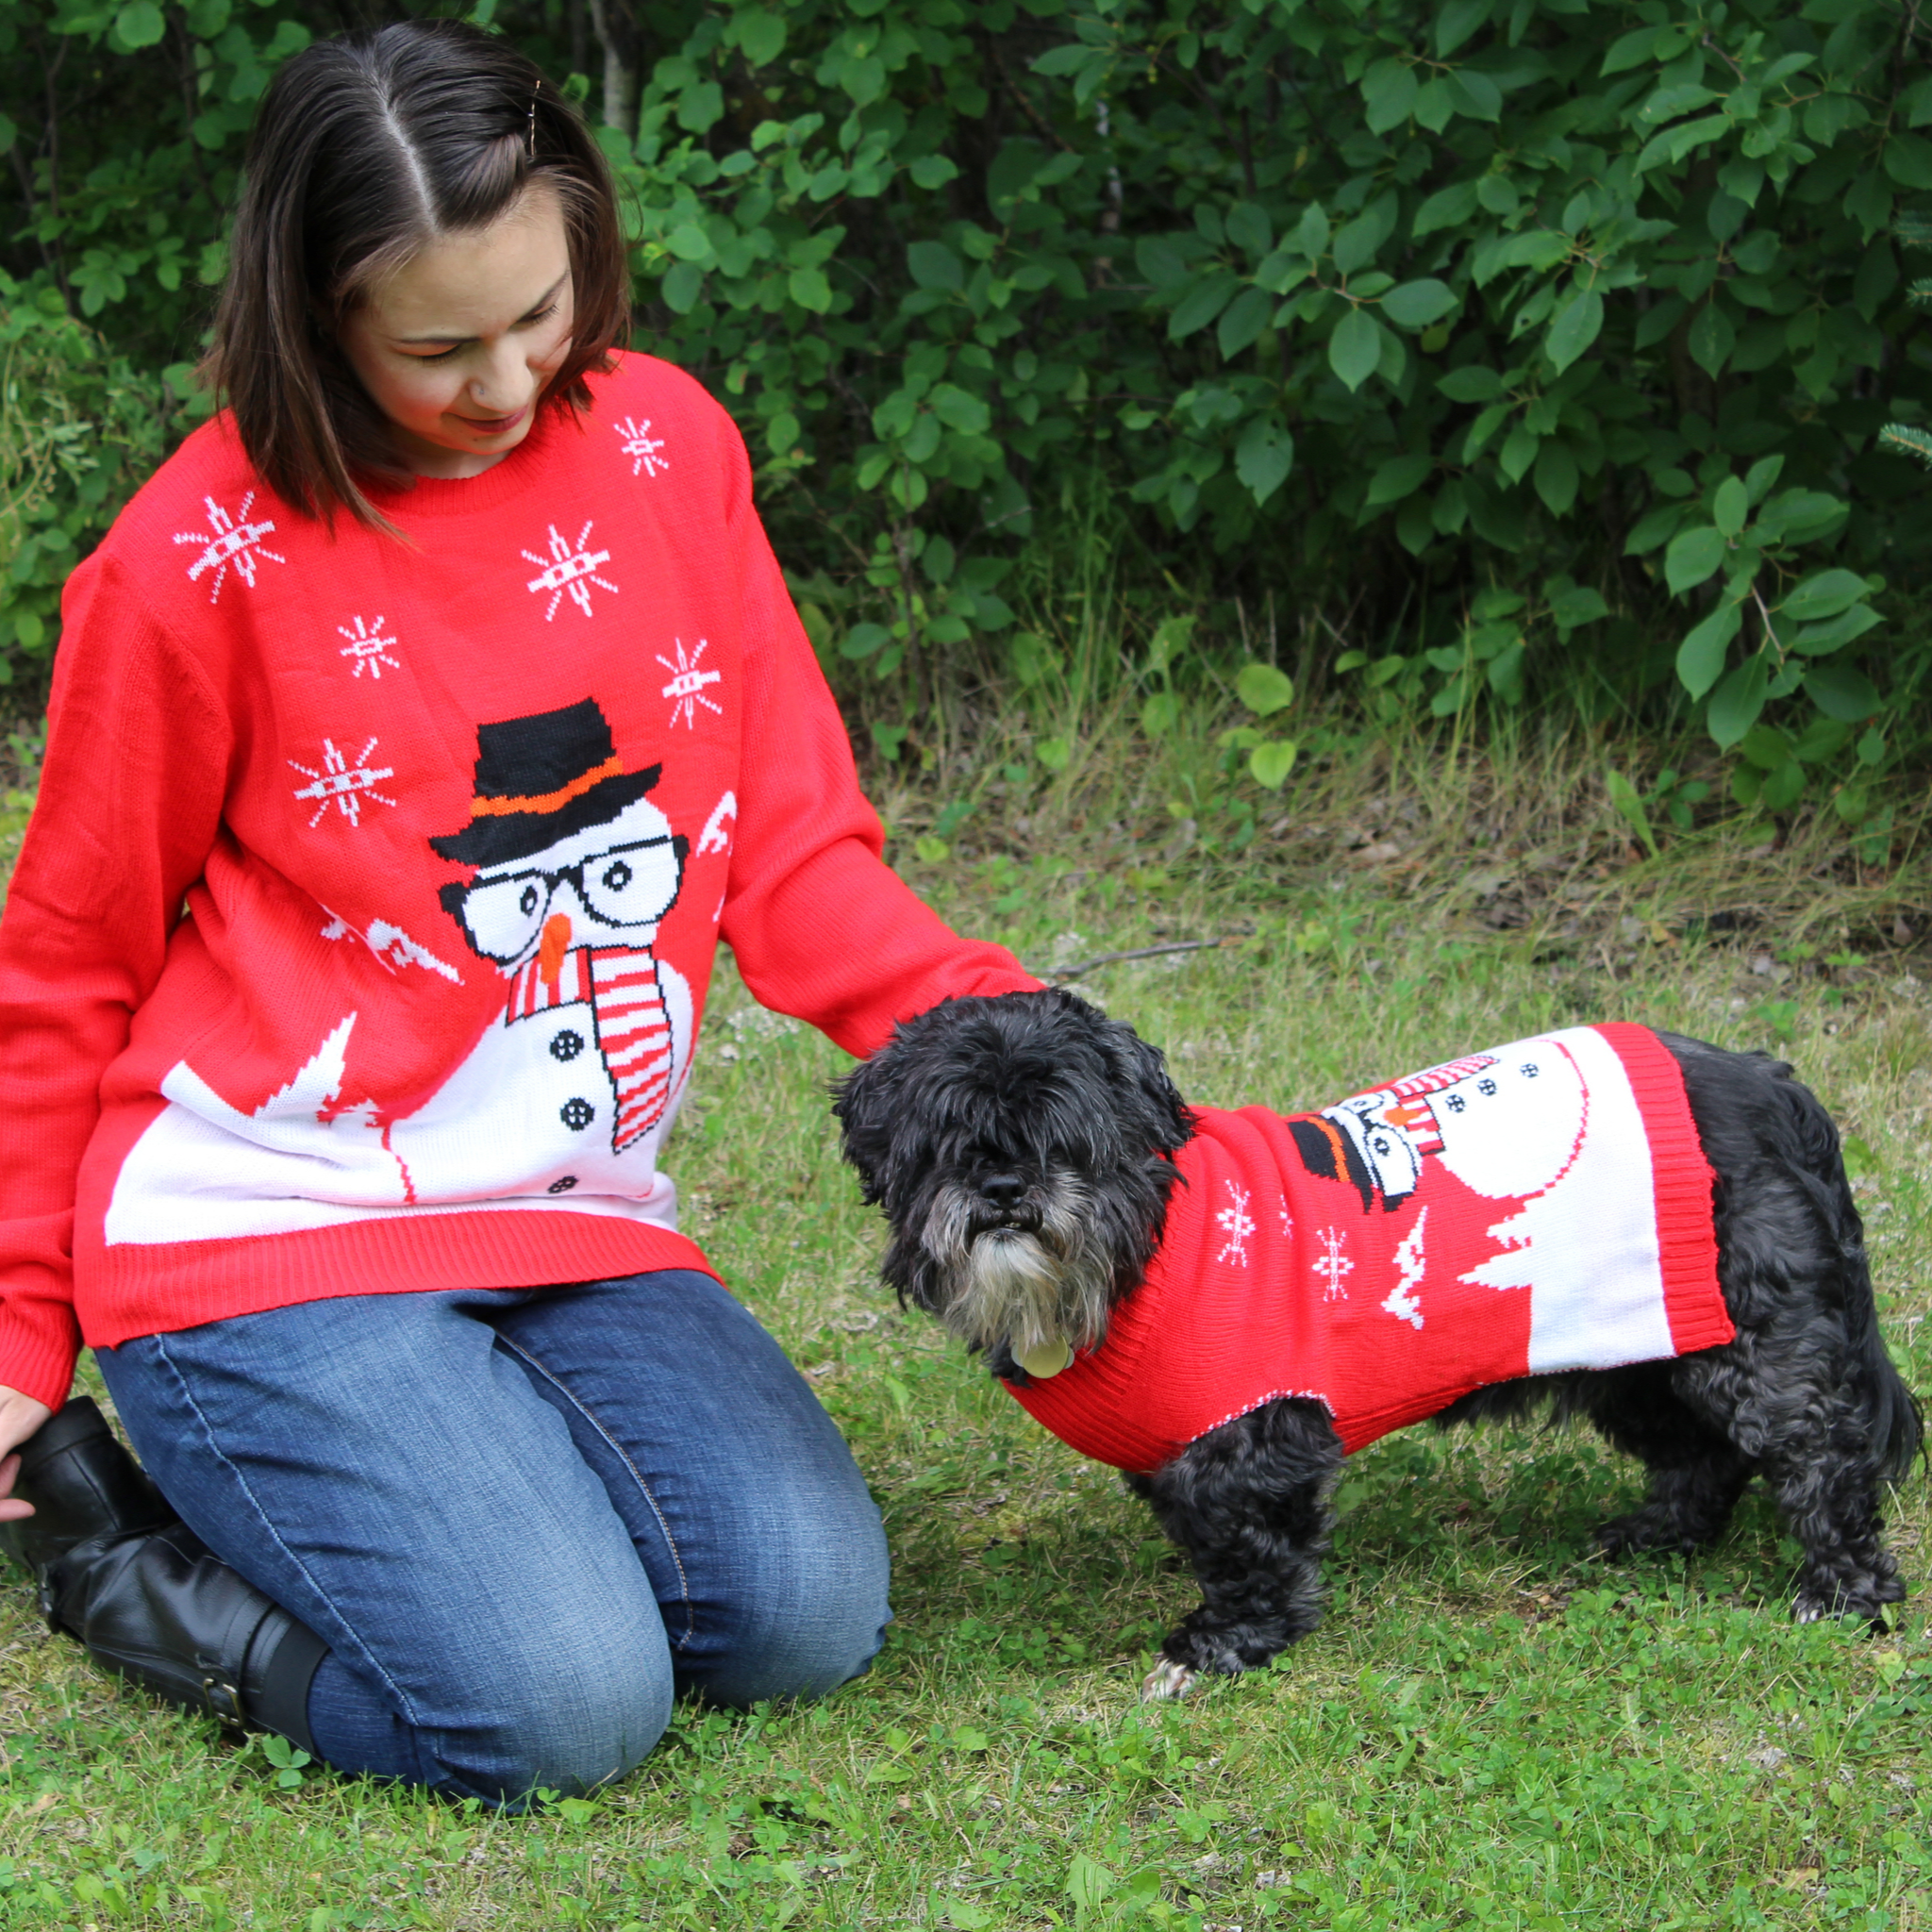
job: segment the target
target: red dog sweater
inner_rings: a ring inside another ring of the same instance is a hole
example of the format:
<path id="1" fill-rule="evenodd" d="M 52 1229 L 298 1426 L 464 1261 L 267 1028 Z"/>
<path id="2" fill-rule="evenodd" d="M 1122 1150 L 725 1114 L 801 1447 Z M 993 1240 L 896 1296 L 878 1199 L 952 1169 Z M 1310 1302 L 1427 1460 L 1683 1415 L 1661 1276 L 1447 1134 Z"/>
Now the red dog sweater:
<path id="1" fill-rule="evenodd" d="M 1451 1062 L 1307 1116 L 1200 1109 L 1198 1133 L 1182 1150 L 1163 1241 L 1141 1284 L 1117 1307 L 1106 1340 L 1058 1375 L 1012 1391 L 1031 1415 L 1083 1454 L 1125 1470 L 1151 1473 L 1207 1432 L 1283 1395 L 1323 1402 L 1349 1453 L 1482 1387 L 1525 1375 L 1667 1357 L 1727 1341 L 1735 1332 L 1717 1283 L 1711 1184 L 1675 1059 L 1651 1031 L 1614 1024 L 1540 1036 Z"/>
<path id="2" fill-rule="evenodd" d="M 42 792 L 0 927 L 0 1381 L 55 1406 L 67 1394 L 78 1334 L 95 1345 L 324 1296 L 460 1286 L 532 1286 L 706 1262 L 675 1230 L 675 1191 L 656 1162 L 683 1090 L 721 935 L 756 996 L 867 1054 L 902 1020 L 947 998 L 1032 986 L 1006 951 L 961 941 L 880 862 L 881 827 L 858 791 L 846 735 L 752 507 L 749 463 L 729 417 L 675 368 L 634 355 L 592 384 L 589 413 L 542 408 L 525 443 L 483 475 L 378 494 L 405 542 L 338 518 L 334 531 L 277 500 L 252 472 L 225 417 L 200 428 L 140 493 L 68 586 Z"/>

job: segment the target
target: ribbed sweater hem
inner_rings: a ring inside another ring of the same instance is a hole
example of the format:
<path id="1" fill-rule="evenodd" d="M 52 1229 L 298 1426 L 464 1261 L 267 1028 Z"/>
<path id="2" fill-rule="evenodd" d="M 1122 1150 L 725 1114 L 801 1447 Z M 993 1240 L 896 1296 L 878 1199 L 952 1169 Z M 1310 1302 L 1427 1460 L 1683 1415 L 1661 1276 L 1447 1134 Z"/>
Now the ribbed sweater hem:
<path id="1" fill-rule="evenodd" d="M 78 1270 L 76 1310 L 86 1345 L 108 1349 L 139 1336 L 180 1330 L 295 1304 L 355 1295 L 471 1288 L 530 1288 L 668 1269 L 693 1269 L 717 1276 L 717 1271 L 689 1238 L 659 1226 L 601 1215 L 547 1210 L 494 1210 L 412 1219 L 369 1219 L 280 1236 L 273 1240 L 119 1245 L 97 1252 L 95 1265 Z"/>

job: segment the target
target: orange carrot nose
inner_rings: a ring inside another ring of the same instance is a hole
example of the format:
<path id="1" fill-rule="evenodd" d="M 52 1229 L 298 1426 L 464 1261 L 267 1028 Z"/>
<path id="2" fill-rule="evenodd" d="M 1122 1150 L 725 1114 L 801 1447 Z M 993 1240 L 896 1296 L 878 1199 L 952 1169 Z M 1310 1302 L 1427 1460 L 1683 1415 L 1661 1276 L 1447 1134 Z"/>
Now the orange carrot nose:
<path id="1" fill-rule="evenodd" d="M 539 955 L 540 975 L 546 989 L 554 993 L 559 978 L 562 962 L 570 948 L 573 936 L 572 923 L 566 914 L 554 914 L 544 922 Z"/>

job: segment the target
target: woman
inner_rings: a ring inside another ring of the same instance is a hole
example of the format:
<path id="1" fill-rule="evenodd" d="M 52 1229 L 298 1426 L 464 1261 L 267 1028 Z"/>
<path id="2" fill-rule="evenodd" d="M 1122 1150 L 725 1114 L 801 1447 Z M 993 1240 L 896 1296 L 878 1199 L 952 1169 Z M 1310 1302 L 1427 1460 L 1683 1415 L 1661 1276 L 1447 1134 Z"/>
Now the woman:
<path id="1" fill-rule="evenodd" d="M 332 1764 L 500 1802 L 620 1774 L 648 1753 L 684 1689 L 729 1703 L 824 1691 L 867 1667 L 888 1615 L 879 1520 L 848 1453 L 804 1383 L 675 1225 L 675 1190 L 655 1161 L 683 1093 L 718 938 L 758 996 L 861 1054 L 940 999 L 1030 985 L 1008 954 L 950 934 L 889 871 L 834 708 L 751 505 L 748 460 L 727 416 L 676 370 L 611 349 L 625 325 L 625 250 L 597 147 L 536 69 L 497 40 L 442 22 L 318 44 L 284 67 L 262 104 L 209 362 L 229 406 L 162 467 L 69 584 L 40 802 L 0 931 L 0 1449 L 27 1445 L 8 1534 L 57 1625 L 176 1701 L 278 1730 Z M 78 1341 L 90 1344 L 163 1505 L 84 1404 L 61 1405 Z"/>

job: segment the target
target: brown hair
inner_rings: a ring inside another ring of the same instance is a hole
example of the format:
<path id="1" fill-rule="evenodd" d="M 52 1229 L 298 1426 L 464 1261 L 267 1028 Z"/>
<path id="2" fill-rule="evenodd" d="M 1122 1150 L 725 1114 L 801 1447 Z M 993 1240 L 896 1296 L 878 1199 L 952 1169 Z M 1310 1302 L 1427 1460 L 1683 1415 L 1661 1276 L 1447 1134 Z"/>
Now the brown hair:
<path id="1" fill-rule="evenodd" d="M 338 326 L 375 282 L 436 239 L 489 225 L 534 182 L 548 184 L 562 201 L 575 295 L 573 343 L 545 397 L 564 407 L 589 407 L 588 373 L 606 369 L 629 323 L 626 251 L 610 173 L 592 135 L 538 68 L 509 45 L 458 21 L 409 22 L 318 42 L 284 64 L 269 88 L 255 124 L 205 375 L 230 408 L 245 450 L 263 478 L 290 504 L 327 520 L 341 508 L 370 527 L 392 528 L 358 486 L 357 475 L 398 482 L 408 477 L 378 410 L 335 341 Z"/>

